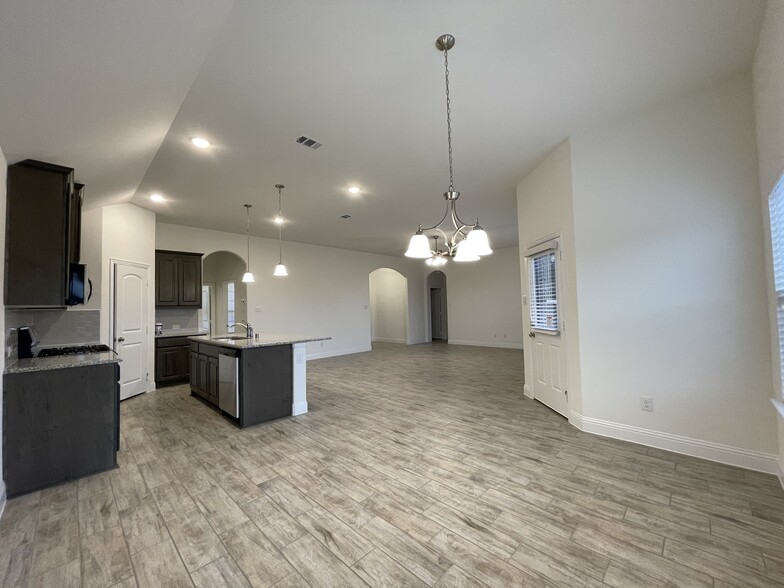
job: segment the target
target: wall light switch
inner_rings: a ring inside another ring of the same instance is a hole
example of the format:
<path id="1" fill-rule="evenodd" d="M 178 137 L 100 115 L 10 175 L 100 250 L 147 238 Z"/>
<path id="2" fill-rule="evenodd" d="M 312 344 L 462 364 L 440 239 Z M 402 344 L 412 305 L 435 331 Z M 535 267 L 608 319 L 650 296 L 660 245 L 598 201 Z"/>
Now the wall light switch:
<path id="1" fill-rule="evenodd" d="M 255 306 L 255 312 L 260 313 L 261 311 L 261 306 L 257 306 L 259 305 Z"/>
<path id="2" fill-rule="evenodd" d="M 528 297 L 525 295 L 523 295 L 522 298 L 522 303 L 523 305 L 527 305 L 528 303 Z"/>

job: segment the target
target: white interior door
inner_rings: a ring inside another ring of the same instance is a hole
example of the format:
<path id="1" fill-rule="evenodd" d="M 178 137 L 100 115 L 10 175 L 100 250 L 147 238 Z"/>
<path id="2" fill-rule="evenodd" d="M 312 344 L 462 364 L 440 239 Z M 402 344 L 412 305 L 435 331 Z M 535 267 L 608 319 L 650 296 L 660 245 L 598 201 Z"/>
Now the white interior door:
<path id="1" fill-rule="evenodd" d="M 114 348 L 122 360 L 120 367 L 120 399 L 122 400 L 147 391 L 148 381 L 148 353 L 149 349 L 148 332 L 148 267 L 122 262 L 115 262 L 113 266 L 114 280 Z"/>
<path id="2" fill-rule="evenodd" d="M 532 344 L 533 387 L 534 398 L 564 416 L 568 417 L 567 362 L 563 324 L 560 314 L 560 252 L 557 241 L 551 241 L 544 247 L 536 248 L 527 256 L 529 287 L 530 329 L 529 334 Z"/>

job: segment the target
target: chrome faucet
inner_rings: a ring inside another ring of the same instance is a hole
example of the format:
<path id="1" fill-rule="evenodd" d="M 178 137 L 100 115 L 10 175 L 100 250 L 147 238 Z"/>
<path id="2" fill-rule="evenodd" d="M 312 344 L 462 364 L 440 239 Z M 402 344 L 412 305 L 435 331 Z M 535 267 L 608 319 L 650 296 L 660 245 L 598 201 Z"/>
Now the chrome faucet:
<path id="1" fill-rule="evenodd" d="M 246 328 L 247 334 L 248 339 L 253 339 L 254 335 L 254 330 L 252 326 L 248 322 L 239 320 L 235 323 L 231 323 L 227 324 L 228 328 L 239 326 Z"/>

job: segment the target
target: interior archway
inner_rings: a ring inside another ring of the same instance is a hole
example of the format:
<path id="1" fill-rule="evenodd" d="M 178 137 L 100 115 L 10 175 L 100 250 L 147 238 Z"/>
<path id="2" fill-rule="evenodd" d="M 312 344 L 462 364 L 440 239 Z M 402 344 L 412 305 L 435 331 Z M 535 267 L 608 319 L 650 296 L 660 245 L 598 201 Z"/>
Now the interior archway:
<path id="1" fill-rule="evenodd" d="M 205 256 L 203 261 L 202 294 L 202 307 L 199 318 L 200 327 L 205 330 L 209 330 L 211 335 L 236 332 L 236 327 L 227 326 L 240 320 L 247 321 L 247 285 L 241 281 L 246 268 L 246 261 L 233 252 L 223 251 L 217 251 Z"/>
<path id="2" fill-rule="evenodd" d="M 409 340 L 408 329 L 408 282 L 407 278 L 395 270 L 388 268 L 379 268 L 369 274 L 369 286 L 371 341 L 408 344 Z"/>

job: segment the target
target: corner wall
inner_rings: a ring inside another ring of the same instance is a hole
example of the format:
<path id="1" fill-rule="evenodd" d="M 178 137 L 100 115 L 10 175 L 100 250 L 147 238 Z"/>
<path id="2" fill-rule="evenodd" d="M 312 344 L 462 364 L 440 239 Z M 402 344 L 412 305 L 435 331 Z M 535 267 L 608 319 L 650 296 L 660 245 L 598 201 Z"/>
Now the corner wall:
<path id="1" fill-rule="evenodd" d="M 745 74 L 700 91 L 692 92 L 571 137 L 573 191 L 583 413 L 583 425 L 586 430 L 772 473 L 776 465 L 776 422 L 768 399 L 772 391 L 770 341 L 766 302 L 762 212 L 760 208 L 751 78 Z M 640 396 L 653 397 L 653 412 L 640 411 Z"/>
<path id="2" fill-rule="evenodd" d="M 753 79 L 760 192 L 765 243 L 768 311 L 771 339 L 771 359 L 774 388 L 772 394 L 777 401 L 779 461 L 779 476 L 784 486 L 784 411 L 780 365 L 780 357 L 774 289 L 768 209 L 768 198 L 777 181 L 784 173 L 784 4 L 780 2 L 768 2 L 754 60 Z"/>
<path id="3" fill-rule="evenodd" d="M 407 279 L 397 271 L 386 268 L 381 268 L 370 273 L 369 286 L 371 329 L 371 337 L 372 341 L 396 343 L 407 343 Z"/>
<path id="4" fill-rule="evenodd" d="M 420 264 L 406 259 L 289 242 L 283 242 L 283 259 L 289 272 L 289 277 L 278 278 L 271 276 L 277 261 L 277 240 L 251 237 L 251 270 L 257 280 L 248 286 L 249 320 L 257 332 L 332 336 L 332 340 L 307 344 L 308 359 L 370 351 L 369 273 L 383 266 L 398 271 L 408 279 L 409 337 L 412 344 L 425 342 L 425 310 L 421 294 L 424 290 L 424 280 Z M 246 259 L 246 235 L 161 223 L 156 226 L 155 248 L 209 253 L 221 250 L 230 251 Z"/>

